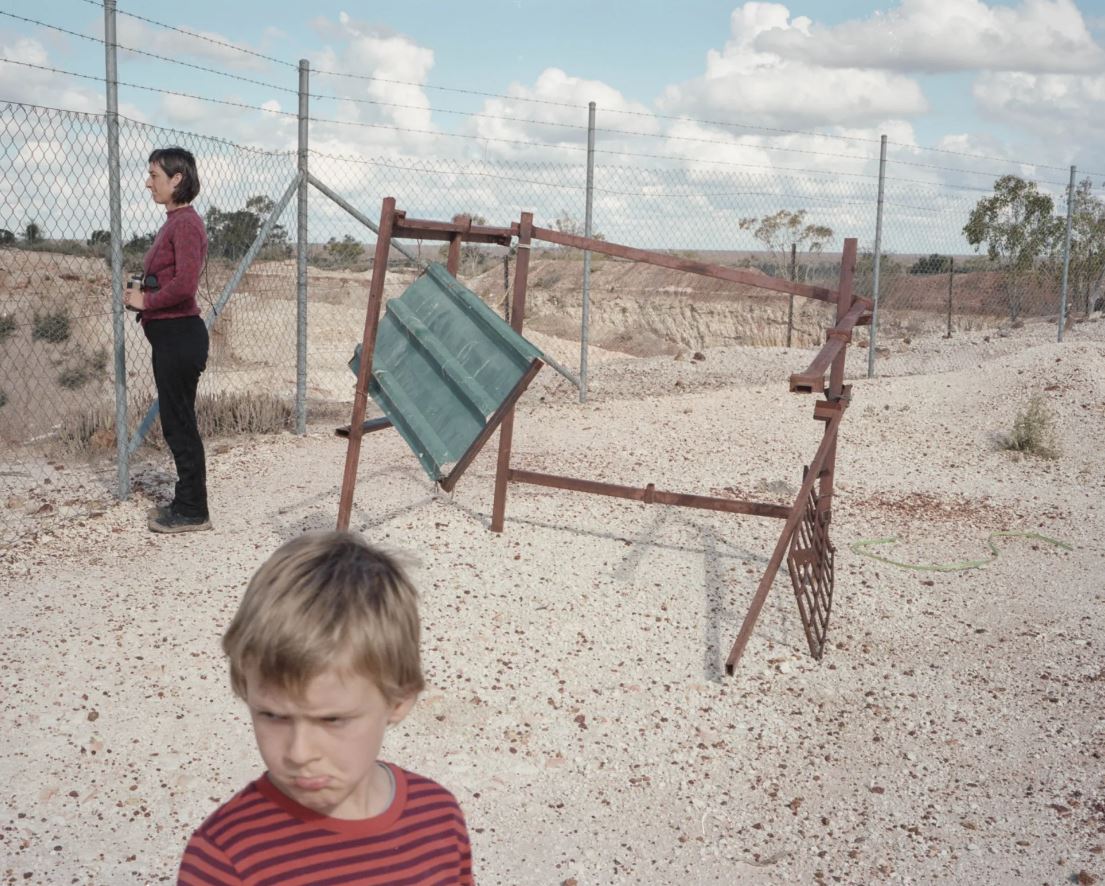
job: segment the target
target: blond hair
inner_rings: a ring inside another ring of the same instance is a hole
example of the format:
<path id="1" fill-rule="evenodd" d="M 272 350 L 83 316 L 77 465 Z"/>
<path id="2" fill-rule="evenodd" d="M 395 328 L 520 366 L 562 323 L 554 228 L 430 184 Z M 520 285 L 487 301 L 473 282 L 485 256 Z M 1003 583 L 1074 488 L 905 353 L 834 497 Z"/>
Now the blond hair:
<path id="1" fill-rule="evenodd" d="M 360 536 L 347 532 L 309 532 L 288 542 L 273 553 L 251 578 L 236 614 L 221 642 L 229 661 L 231 682 L 236 695 L 246 698 L 246 671 L 258 672 L 263 683 L 301 696 L 312 679 L 333 666 L 371 678 L 390 703 L 397 703 L 420 692 L 424 685 L 419 653 L 420 627 L 416 591 L 395 559 L 367 544 Z"/>

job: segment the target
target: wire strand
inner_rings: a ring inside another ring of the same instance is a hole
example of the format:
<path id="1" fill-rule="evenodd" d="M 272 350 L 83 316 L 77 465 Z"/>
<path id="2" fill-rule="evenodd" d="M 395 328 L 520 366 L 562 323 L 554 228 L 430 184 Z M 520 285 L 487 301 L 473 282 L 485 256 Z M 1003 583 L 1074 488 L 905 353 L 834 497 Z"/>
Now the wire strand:
<path id="1" fill-rule="evenodd" d="M 421 88 L 459 94 L 582 110 L 586 107 L 578 104 L 520 96 L 510 96 L 484 91 L 334 71 L 312 70 L 314 74 Z M 730 121 L 704 120 L 684 116 L 655 114 L 625 109 L 603 108 L 604 113 L 608 113 L 673 120 L 682 120 L 710 125 L 784 134 L 802 135 L 878 144 L 879 139 L 757 125 Z M 297 69 L 297 64 L 128 11 L 115 6 L 117 13 L 203 41 L 286 67 Z M 888 143 L 912 149 L 1020 165 L 1029 165 L 1043 169 L 1061 170 L 1065 167 L 941 148 L 912 145 L 888 141 Z M 103 9 L 103 4 L 95 0 L 81 0 L 87 4 Z M 1101 176 L 1105 173 L 1087 171 L 1086 175 Z"/>
<path id="2" fill-rule="evenodd" d="M 159 21 L 123 9 L 116 5 L 116 13 L 129 17 L 225 48 L 231 49 L 266 61 L 285 66 L 296 68 L 295 64 L 242 47 L 182 28 Z M 98 8 L 103 9 L 103 3 L 96 0 L 83 0 L 81 1 Z"/>

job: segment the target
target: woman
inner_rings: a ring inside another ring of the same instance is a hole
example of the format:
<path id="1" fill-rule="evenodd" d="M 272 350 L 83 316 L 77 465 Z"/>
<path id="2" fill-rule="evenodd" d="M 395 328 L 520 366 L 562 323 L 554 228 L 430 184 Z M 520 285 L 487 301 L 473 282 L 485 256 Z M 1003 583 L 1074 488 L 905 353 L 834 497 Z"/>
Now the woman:
<path id="1" fill-rule="evenodd" d="M 203 220 L 190 204 L 201 188 L 193 154 L 181 147 L 155 149 L 149 156 L 147 187 L 155 203 L 164 206 L 168 215 L 143 261 L 143 288 L 126 290 L 126 305 L 140 312 L 141 323 L 152 350 L 152 362 L 164 438 L 174 458 L 178 478 L 172 503 L 149 512 L 148 527 L 153 532 L 171 533 L 211 529 L 207 500 L 205 454 L 197 424 L 195 404 L 198 381 L 207 363 L 209 341 L 196 296 L 200 275 L 205 263 L 208 244 Z"/>

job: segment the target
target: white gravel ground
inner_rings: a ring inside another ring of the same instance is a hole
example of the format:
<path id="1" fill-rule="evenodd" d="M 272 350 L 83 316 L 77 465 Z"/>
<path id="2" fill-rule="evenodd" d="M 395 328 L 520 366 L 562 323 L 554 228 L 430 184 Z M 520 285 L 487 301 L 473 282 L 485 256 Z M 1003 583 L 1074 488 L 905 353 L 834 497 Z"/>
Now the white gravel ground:
<path id="1" fill-rule="evenodd" d="M 365 438 L 353 524 L 371 540 L 408 554 L 424 600 L 424 656 L 429 685 L 414 712 L 385 742 L 386 757 L 442 781 L 457 794 L 467 814 L 480 884 L 721 883 L 1105 883 L 1105 558 L 1102 551 L 1105 419 L 1105 323 L 1085 323 L 1064 342 L 979 357 L 978 367 L 945 374 L 858 380 L 842 432 L 834 524 L 837 577 L 829 650 L 821 663 L 810 660 L 784 569 L 735 677 L 723 677 L 723 665 L 781 523 L 512 485 L 504 535 L 488 532 L 495 445 L 476 461 L 453 496 L 437 495 L 400 439 L 390 431 Z M 208 812 L 259 771 L 250 729 L 228 686 L 217 644 L 251 572 L 279 543 L 307 529 L 334 525 L 345 444 L 321 426 L 308 435 L 216 443 L 209 458 L 215 532 L 163 538 L 146 532 L 144 512 L 169 479 L 163 462 L 136 471 L 139 494 L 88 519 L 48 526 L 1 553 L 0 882 L 110 884 L 172 882 L 184 840 Z M 818 441 L 812 398 L 787 393 L 785 374 L 802 368 L 787 351 L 708 350 L 705 361 L 597 360 L 592 401 L 580 406 L 548 369 L 518 411 L 515 466 L 657 488 L 787 501 Z M 1042 391 L 1058 419 L 1060 460 L 1014 459 L 994 443 L 1033 391 Z M 877 552 L 918 566 L 986 558 L 988 535 L 1005 529 L 1061 540 L 1070 551 L 1038 538 L 999 538 L 1000 555 L 984 568 L 946 572 L 902 568 L 858 555 L 853 542 L 895 535 L 899 542 Z"/>

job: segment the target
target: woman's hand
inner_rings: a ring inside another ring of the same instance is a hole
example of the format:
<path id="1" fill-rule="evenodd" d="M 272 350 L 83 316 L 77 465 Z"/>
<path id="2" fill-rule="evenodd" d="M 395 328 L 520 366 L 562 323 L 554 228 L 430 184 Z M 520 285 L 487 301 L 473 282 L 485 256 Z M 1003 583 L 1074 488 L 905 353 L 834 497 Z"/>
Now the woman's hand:
<path id="1" fill-rule="evenodd" d="M 145 310 L 145 301 L 144 294 L 140 289 L 134 288 L 124 289 L 124 301 L 125 305 L 135 310 L 140 311 Z"/>

